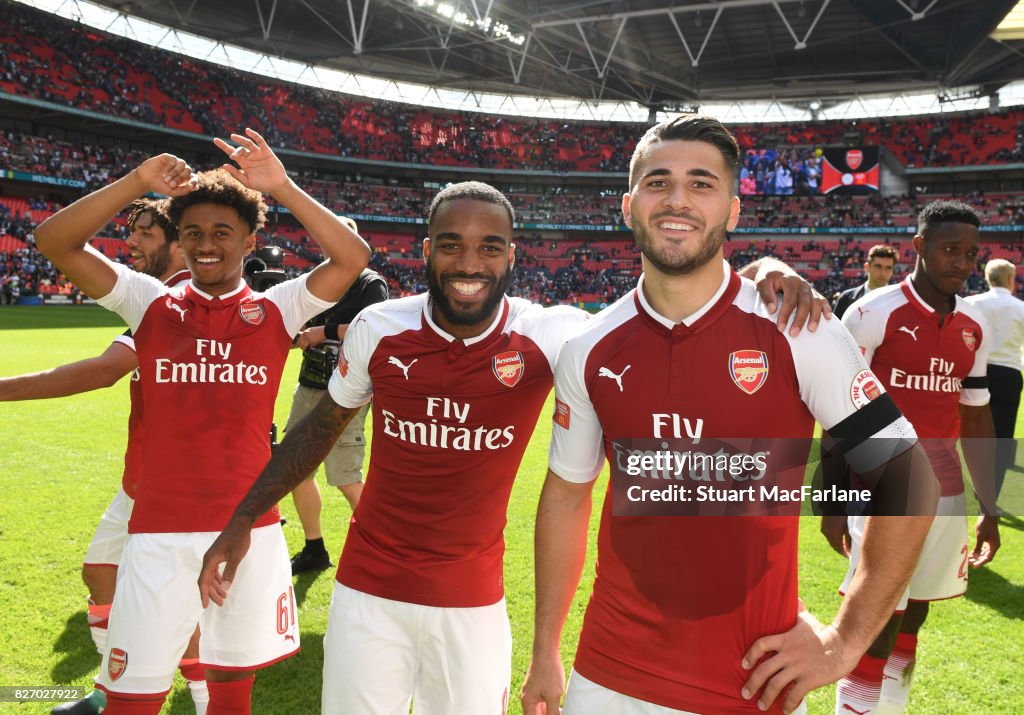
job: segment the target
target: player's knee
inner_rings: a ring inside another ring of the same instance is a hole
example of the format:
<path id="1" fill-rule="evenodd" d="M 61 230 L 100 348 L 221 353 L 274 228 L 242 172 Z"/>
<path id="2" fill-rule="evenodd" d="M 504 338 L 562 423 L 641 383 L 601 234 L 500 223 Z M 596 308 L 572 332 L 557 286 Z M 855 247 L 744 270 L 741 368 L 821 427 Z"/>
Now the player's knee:
<path id="1" fill-rule="evenodd" d="M 207 682 L 220 683 L 235 682 L 247 680 L 254 678 L 254 671 L 230 671 L 207 668 L 205 672 Z"/>
<path id="2" fill-rule="evenodd" d="M 926 620 L 929 610 L 929 603 L 925 601 L 920 602 L 911 602 L 907 607 L 900 629 L 904 633 L 916 634 L 923 625 Z"/>
<path id="3" fill-rule="evenodd" d="M 363 482 L 361 481 L 356 482 L 339 486 L 339 489 L 350 505 L 354 509 L 357 505 L 360 498 L 363 487 Z"/>
<path id="4" fill-rule="evenodd" d="M 879 635 L 868 649 L 867 654 L 875 658 L 887 659 L 893 648 L 902 622 L 902 614 L 894 614 L 883 628 Z"/>
<path id="5" fill-rule="evenodd" d="M 91 598 L 95 603 L 108 604 L 112 601 L 116 583 L 116 569 L 108 567 L 99 567 L 88 565 L 84 565 L 81 572 L 82 579 L 89 592 Z"/>

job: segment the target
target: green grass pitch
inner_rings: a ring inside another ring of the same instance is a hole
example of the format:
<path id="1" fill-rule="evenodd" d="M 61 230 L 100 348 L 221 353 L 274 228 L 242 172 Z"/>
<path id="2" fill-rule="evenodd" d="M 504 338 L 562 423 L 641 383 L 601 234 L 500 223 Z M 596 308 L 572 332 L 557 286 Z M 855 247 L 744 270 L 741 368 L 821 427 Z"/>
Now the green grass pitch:
<path id="1" fill-rule="evenodd" d="M 119 484 L 128 412 L 127 380 L 110 389 L 59 400 L 0 404 L 0 635 L 0 685 L 90 684 L 99 663 L 85 621 L 86 591 L 79 578 L 81 561 L 98 519 Z M 994 564 L 972 574 L 967 598 L 936 604 L 923 633 L 909 714 L 1024 713 L 1024 521 L 1004 518 L 1002 528 L 1003 547 Z M 100 353 L 122 328 L 117 318 L 97 308 L 0 307 L 0 376 L 47 368 Z M 529 658 L 533 601 L 532 532 L 534 510 L 545 470 L 550 421 L 547 408 L 530 445 L 511 499 L 507 526 L 506 589 L 514 640 L 511 712 L 519 712 L 516 698 Z M 333 580 L 330 572 L 296 578 L 303 650 L 299 656 L 263 671 L 255 681 L 254 713 L 318 713 L 322 657 L 322 638 Z M 835 590 L 846 567 L 818 534 L 815 520 L 808 518 L 803 526 L 800 551 L 801 594 L 810 609 L 824 621 L 831 619 L 840 601 Z M 320 480 L 326 498 L 323 520 L 328 547 L 335 558 L 343 541 L 349 512 L 340 494 L 328 491 Z M 566 630 L 562 651 L 568 670 L 592 577 L 594 531 L 586 570 Z M 299 362 L 292 354 L 275 411 L 277 424 L 284 425 Z M 163 712 L 185 715 L 195 712 L 180 677 Z M 302 533 L 289 498 L 282 505 L 286 535 L 293 551 L 301 547 Z M 812 714 L 832 713 L 832 688 L 811 694 L 808 705 Z M 48 713 L 50 705 L 0 703 L 0 713 Z M 686 553 L 680 553 L 680 569 L 686 568 Z M 1008 479 L 1022 481 L 1021 473 L 1010 473 Z M 603 492 L 604 476 L 595 493 Z"/>

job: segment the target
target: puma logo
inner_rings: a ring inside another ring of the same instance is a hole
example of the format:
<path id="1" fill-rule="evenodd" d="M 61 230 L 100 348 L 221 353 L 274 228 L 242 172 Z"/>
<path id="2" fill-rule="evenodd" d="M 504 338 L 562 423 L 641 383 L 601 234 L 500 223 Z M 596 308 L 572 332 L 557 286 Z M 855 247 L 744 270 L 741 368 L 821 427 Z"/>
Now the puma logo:
<path id="1" fill-rule="evenodd" d="M 863 319 L 863 315 L 868 311 L 859 306 L 857 306 L 858 316 L 861 319 Z"/>
<path id="2" fill-rule="evenodd" d="M 185 314 L 188 310 L 180 306 L 173 302 L 168 297 L 166 304 L 168 308 L 179 313 L 182 323 L 185 319 Z"/>
<path id="3" fill-rule="evenodd" d="M 295 638 L 292 634 L 288 634 L 284 635 L 284 641 L 290 641 L 295 644 Z"/>
<path id="4" fill-rule="evenodd" d="M 916 333 L 920 326 L 918 325 L 913 328 L 913 331 L 905 326 L 900 326 L 898 330 L 900 332 L 905 332 L 913 338 L 916 343 L 917 340 Z"/>
<path id="5" fill-rule="evenodd" d="M 872 711 L 870 707 L 862 711 L 857 710 L 851 706 L 847 704 L 843 704 L 841 710 L 847 710 L 856 714 L 857 715 L 866 715 Z"/>
<path id="6" fill-rule="evenodd" d="M 598 377 L 605 377 L 614 380 L 618 387 L 620 392 L 623 392 L 623 388 L 621 380 L 623 375 L 631 368 L 631 365 L 627 365 L 620 374 L 616 374 L 606 367 L 601 367 L 598 372 Z"/>
<path id="7" fill-rule="evenodd" d="M 403 364 L 399 359 L 391 355 L 388 360 L 388 364 L 397 366 L 401 369 L 406 380 L 408 380 L 408 371 L 412 366 L 419 359 L 414 359 L 407 365 Z"/>

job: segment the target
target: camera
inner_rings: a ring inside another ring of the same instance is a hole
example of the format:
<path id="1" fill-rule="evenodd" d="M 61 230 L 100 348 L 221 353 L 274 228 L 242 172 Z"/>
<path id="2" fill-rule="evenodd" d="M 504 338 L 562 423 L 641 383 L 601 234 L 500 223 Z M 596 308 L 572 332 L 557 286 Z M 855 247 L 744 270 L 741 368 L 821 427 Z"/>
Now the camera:
<path id="1" fill-rule="evenodd" d="M 255 251 L 253 255 L 245 261 L 243 268 L 245 279 L 254 292 L 264 292 L 271 287 L 286 280 L 287 276 L 283 270 L 284 262 L 284 253 L 278 246 L 266 246 Z"/>

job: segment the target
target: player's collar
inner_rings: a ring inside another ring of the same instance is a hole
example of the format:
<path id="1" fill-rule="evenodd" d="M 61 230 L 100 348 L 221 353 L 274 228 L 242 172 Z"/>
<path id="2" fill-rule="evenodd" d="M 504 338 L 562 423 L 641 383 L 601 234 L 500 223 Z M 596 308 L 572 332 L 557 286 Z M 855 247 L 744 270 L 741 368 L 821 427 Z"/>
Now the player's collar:
<path id="1" fill-rule="evenodd" d="M 697 323 L 711 312 L 722 300 L 728 290 L 730 294 L 727 303 L 731 303 L 736 290 L 730 290 L 735 275 L 727 261 L 723 260 L 723 279 L 716 291 L 707 302 L 696 311 L 682 320 L 681 324 L 694 330 Z M 671 331 L 677 326 L 676 322 L 661 315 L 651 306 L 644 294 L 643 288 L 645 281 L 645 276 L 641 274 L 635 292 L 635 299 L 639 310 L 662 326 Z M 738 276 L 736 280 L 738 289 Z"/>
<path id="2" fill-rule="evenodd" d="M 182 269 L 169 277 L 164 282 L 165 285 L 171 287 L 175 287 L 182 283 L 191 279 L 191 273 L 186 269 Z"/>
<path id="3" fill-rule="evenodd" d="M 911 276 L 907 276 L 901 284 L 901 288 L 909 303 L 921 312 L 927 316 L 932 317 L 936 314 L 935 309 L 923 300 L 914 287 Z M 954 308 L 952 312 L 955 313 L 959 306 L 957 301 L 954 299 Z"/>
<path id="4" fill-rule="evenodd" d="M 238 287 L 230 292 L 217 296 L 213 296 L 197 288 L 193 280 L 189 281 L 187 288 L 189 292 L 207 302 L 213 302 L 218 300 L 222 303 L 232 303 L 237 302 L 246 296 L 251 292 L 247 284 L 240 278 Z"/>
<path id="5" fill-rule="evenodd" d="M 503 296 L 501 306 L 496 312 L 496 316 L 488 328 L 478 335 L 470 338 L 462 339 L 462 343 L 467 347 L 481 342 L 495 333 L 504 322 L 509 312 L 509 304 L 507 296 Z M 426 324 L 437 334 L 449 343 L 460 340 L 439 326 L 432 318 L 432 303 L 429 294 L 425 294 L 425 299 L 423 303 L 423 318 Z"/>

